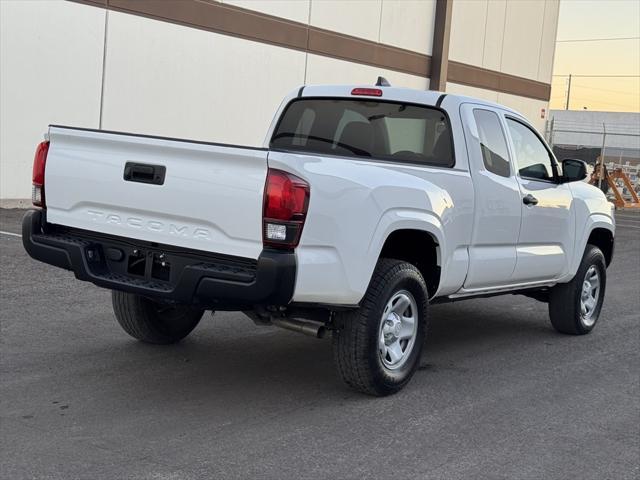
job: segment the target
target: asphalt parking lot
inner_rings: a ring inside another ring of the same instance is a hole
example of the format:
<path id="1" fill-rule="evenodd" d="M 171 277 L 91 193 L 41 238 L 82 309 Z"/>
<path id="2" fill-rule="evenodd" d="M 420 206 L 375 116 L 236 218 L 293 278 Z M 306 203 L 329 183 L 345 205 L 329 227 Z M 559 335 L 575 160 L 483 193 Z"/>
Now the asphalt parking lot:
<path id="1" fill-rule="evenodd" d="M 175 346 L 148 346 L 132 340 L 117 325 L 111 311 L 109 292 L 76 280 L 72 274 L 29 259 L 17 234 L 22 210 L 0 210 L 0 233 L 1 331 L 0 477 L 7 479 L 38 478 L 83 479 L 299 478 L 568 479 L 631 479 L 640 476 L 640 214 L 620 213 L 615 260 L 609 271 L 607 298 L 599 324 L 593 334 L 579 338 L 556 334 L 549 324 L 546 305 L 523 297 L 509 296 L 433 306 L 428 340 L 420 368 L 410 385 L 396 396 L 378 399 L 353 393 L 344 386 L 333 369 L 330 343 L 269 327 L 259 327 L 240 314 L 219 313 L 205 318 L 189 338 Z"/>

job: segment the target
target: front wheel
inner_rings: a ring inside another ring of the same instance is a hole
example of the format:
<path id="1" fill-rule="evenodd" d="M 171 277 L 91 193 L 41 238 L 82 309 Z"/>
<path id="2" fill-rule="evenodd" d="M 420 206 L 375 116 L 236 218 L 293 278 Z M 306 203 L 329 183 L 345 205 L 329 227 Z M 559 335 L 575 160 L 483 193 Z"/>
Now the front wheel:
<path id="1" fill-rule="evenodd" d="M 184 338 L 196 327 L 204 313 L 202 309 L 196 309 L 189 306 L 164 304 L 138 295 L 119 291 L 112 291 L 112 301 L 114 313 L 119 324 L 129 335 L 143 342 L 155 344 L 169 344 L 177 342 Z"/>
<path id="2" fill-rule="evenodd" d="M 377 264 L 370 284 L 358 310 L 337 313 L 336 321 L 338 329 L 333 332 L 333 352 L 336 365 L 344 381 L 351 387 L 361 392 L 379 396 L 387 395 L 397 392 L 407 384 L 418 366 L 424 341 L 426 336 L 428 297 L 425 281 L 415 266 L 398 260 L 382 259 Z"/>
<path id="3" fill-rule="evenodd" d="M 600 249 L 593 245 L 587 245 L 582 261 L 575 276 L 569 283 L 555 285 L 551 290 L 549 298 L 549 314 L 552 325 L 558 332 L 575 335 L 583 335 L 589 333 L 595 326 L 600 314 L 604 299 L 606 283 L 606 265 L 604 256 Z"/>

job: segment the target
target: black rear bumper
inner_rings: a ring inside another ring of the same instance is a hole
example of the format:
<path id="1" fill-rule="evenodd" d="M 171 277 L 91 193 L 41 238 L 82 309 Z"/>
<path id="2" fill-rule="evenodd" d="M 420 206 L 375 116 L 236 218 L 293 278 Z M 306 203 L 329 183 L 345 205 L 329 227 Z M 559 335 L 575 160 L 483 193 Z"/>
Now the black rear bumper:
<path id="1" fill-rule="evenodd" d="M 287 305 L 293 297 L 296 272 L 295 253 L 264 249 L 257 260 L 216 254 L 73 229 L 47 224 L 45 220 L 46 212 L 41 210 L 29 210 L 23 219 L 22 236 L 24 247 L 32 258 L 73 272 L 78 279 L 91 282 L 101 287 L 133 293 L 153 298 L 223 310 L 244 310 L 259 305 Z"/>

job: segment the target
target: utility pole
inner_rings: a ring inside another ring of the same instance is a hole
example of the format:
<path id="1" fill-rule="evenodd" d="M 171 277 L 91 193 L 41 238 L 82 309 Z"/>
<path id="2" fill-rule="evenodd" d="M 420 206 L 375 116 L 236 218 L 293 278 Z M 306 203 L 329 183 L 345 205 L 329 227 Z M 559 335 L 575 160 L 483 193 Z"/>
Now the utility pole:
<path id="1" fill-rule="evenodd" d="M 606 142 L 606 125 L 604 121 L 603 123 L 603 139 L 600 160 L 599 164 L 600 164 L 598 184 L 598 188 L 601 188 L 602 183 L 604 175 L 604 161 Z M 604 181 L 607 181 L 606 177 Z"/>
<path id="2" fill-rule="evenodd" d="M 571 83 L 572 79 L 572 75 L 570 74 L 569 73 L 568 79 L 568 83 L 567 94 L 565 110 L 569 110 L 570 101 Z"/>

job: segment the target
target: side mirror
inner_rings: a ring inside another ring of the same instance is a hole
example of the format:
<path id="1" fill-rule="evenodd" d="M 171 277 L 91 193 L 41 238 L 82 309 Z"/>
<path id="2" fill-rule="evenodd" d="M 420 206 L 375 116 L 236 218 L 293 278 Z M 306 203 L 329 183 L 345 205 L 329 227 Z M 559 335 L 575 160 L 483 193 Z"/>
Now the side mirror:
<path id="1" fill-rule="evenodd" d="M 574 159 L 566 159 L 562 161 L 562 168 L 563 172 L 562 181 L 564 183 L 580 181 L 586 179 L 588 175 L 587 170 L 587 165 L 585 161 Z"/>

